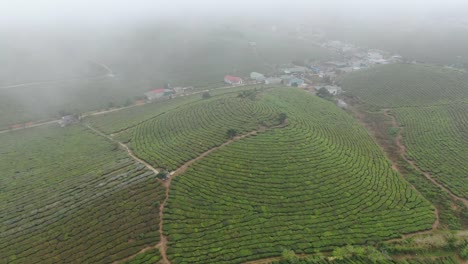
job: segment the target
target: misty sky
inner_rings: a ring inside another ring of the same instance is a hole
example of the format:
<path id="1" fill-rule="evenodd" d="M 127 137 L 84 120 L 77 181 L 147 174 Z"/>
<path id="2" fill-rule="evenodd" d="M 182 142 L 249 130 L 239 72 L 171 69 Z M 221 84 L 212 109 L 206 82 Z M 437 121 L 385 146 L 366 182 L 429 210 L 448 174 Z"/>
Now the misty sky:
<path id="1" fill-rule="evenodd" d="M 0 0 L 0 25 L 4 26 L 27 25 L 25 26 L 56 25 L 70 23 L 94 23 L 111 24 L 119 22 L 136 22 L 140 20 L 172 17 L 208 17 L 254 15 L 260 16 L 301 14 L 334 13 L 342 15 L 389 16 L 403 15 L 407 16 L 425 14 L 432 12 L 459 11 L 463 10 L 468 11 L 468 1 L 464 0 L 319 0 L 187 0 L 51 0 Z"/>

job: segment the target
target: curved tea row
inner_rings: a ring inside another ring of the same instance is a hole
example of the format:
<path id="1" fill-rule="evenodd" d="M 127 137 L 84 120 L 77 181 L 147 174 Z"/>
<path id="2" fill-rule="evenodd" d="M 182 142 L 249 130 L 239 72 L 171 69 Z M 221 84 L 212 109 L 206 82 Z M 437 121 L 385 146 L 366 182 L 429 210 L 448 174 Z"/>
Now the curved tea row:
<path id="1" fill-rule="evenodd" d="M 434 220 L 434 212 L 429 203 L 418 195 L 391 167 L 381 151 L 367 133 L 347 114 L 330 103 L 296 90 L 286 90 L 280 89 L 265 95 L 265 102 L 288 114 L 288 127 L 271 129 L 230 144 L 214 152 L 197 162 L 184 173 L 174 179 L 165 213 L 164 231 L 168 236 L 169 245 L 168 250 L 169 259 L 174 263 L 239 263 L 253 259 L 280 255 L 283 249 L 291 249 L 298 253 L 313 253 L 316 249 L 323 250 L 346 244 L 358 244 L 395 237 L 401 234 L 430 228 Z"/>

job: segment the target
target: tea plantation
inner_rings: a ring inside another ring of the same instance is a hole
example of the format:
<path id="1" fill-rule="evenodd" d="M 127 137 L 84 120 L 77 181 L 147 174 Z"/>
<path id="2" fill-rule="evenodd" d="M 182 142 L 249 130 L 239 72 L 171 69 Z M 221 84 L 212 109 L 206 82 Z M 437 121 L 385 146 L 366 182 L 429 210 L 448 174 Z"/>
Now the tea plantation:
<path id="1" fill-rule="evenodd" d="M 159 203 L 164 197 L 164 191 L 155 174 L 129 158 L 113 144 L 79 126 L 73 126 L 61 129 L 57 127 L 44 127 L 0 135 L 0 257 L 0 263 L 109 263 L 137 253 L 142 247 L 158 244 Z"/>
<path id="2" fill-rule="evenodd" d="M 288 114 L 288 126 L 273 128 L 223 147 L 194 164 L 183 174 L 174 178 L 164 216 L 164 230 L 169 240 L 168 255 L 172 263 L 240 263 L 248 260 L 280 255 L 283 249 L 291 249 L 299 253 L 312 253 L 316 250 L 325 250 L 351 243 L 361 244 L 396 237 L 402 234 L 431 228 L 434 218 L 433 207 L 393 170 L 381 151 L 364 129 L 350 116 L 329 102 L 323 100 L 298 90 L 277 89 L 267 93 L 262 97 L 263 107 L 259 107 L 254 113 L 261 114 L 263 109 L 273 108 Z"/>

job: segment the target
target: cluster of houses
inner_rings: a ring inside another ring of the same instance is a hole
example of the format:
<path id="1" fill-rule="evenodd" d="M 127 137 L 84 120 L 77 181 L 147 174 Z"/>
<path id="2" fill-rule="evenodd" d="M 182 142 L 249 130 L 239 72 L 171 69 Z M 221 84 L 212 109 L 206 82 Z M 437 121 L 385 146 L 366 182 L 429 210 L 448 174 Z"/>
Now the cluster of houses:
<path id="1" fill-rule="evenodd" d="M 144 93 L 145 96 L 147 101 L 156 101 L 173 98 L 175 96 L 179 95 L 183 95 L 191 93 L 195 90 L 193 86 L 183 87 L 177 87 L 171 88 L 168 84 L 168 87 L 164 88 L 155 89 Z"/>
<path id="2" fill-rule="evenodd" d="M 342 74 L 368 68 L 376 65 L 394 63 L 403 61 L 402 57 L 398 55 L 392 55 L 384 51 L 373 49 L 364 49 L 351 44 L 338 41 L 325 41 L 316 44 L 340 54 L 340 60 L 318 61 L 307 61 L 278 67 L 277 71 L 268 75 L 257 72 L 252 72 L 246 82 L 240 76 L 228 75 L 224 75 L 224 83 L 233 86 L 261 83 L 272 85 L 274 84 L 295 87 L 300 87 L 316 93 L 319 89 L 326 88 L 331 95 L 338 95 L 343 92 L 338 80 Z M 156 101 L 171 98 L 175 96 L 181 96 L 193 92 L 193 87 L 165 87 L 167 88 L 156 89 L 145 93 L 147 101 Z M 249 42 L 249 46 L 256 47 L 256 42 Z"/>

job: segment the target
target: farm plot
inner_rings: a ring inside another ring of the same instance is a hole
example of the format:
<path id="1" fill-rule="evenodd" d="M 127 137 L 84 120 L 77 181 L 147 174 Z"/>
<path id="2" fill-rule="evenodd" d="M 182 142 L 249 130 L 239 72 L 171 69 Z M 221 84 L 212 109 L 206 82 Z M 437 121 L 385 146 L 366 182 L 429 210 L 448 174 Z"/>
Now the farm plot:
<path id="1" fill-rule="evenodd" d="M 407 147 L 407 153 L 423 171 L 429 172 L 434 178 L 448 188 L 456 195 L 461 197 L 468 198 L 468 167 L 466 163 L 468 159 L 468 104 L 455 104 L 448 106 L 435 106 L 415 108 L 399 108 L 394 110 L 398 122 L 404 127 L 403 134 L 404 143 Z"/>
<path id="2" fill-rule="evenodd" d="M 263 100 L 267 106 L 278 109 L 288 114 L 288 126 L 269 130 L 233 143 L 218 150 L 192 165 L 184 174 L 174 178 L 165 212 L 165 223 L 164 230 L 169 240 L 168 257 L 174 263 L 239 263 L 253 259 L 281 255 L 282 249 L 291 249 L 298 253 L 312 253 L 316 250 L 324 250 L 347 244 L 358 244 L 385 239 L 420 230 L 430 229 L 434 220 L 434 212 L 429 203 L 421 197 L 393 170 L 381 151 L 366 132 L 348 115 L 328 102 L 294 89 L 278 89 L 266 94 Z"/>
<path id="3" fill-rule="evenodd" d="M 71 263 L 109 263 L 136 253 L 145 246 L 154 245 L 159 241 L 158 226 L 159 203 L 164 197 L 164 188 L 156 181 L 154 173 L 130 159 L 115 145 L 79 126 L 74 126 L 61 129 L 57 127 L 43 127 L 0 136 L 0 150 L 2 158 L 0 162 L 0 254 L 4 261 L 15 263 L 64 262 Z"/>
<path id="4" fill-rule="evenodd" d="M 168 170 L 175 170 L 185 162 L 195 158 L 200 154 L 211 148 L 220 145 L 229 139 L 226 132 L 230 129 L 236 129 L 240 134 L 258 129 L 261 126 L 269 126 L 278 124 L 279 112 L 270 105 L 264 103 L 262 99 L 239 98 L 237 94 L 223 96 L 201 101 L 167 113 L 143 123 L 119 136 L 123 141 L 130 141 L 129 145 L 136 155 L 155 167 L 164 168 Z M 262 97 L 261 93 L 256 97 Z"/>
<path id="5" fill-rule="evenodd" d="M 369 70 L 356 72 L 347 76 L 343 81 L 343 88 L 350 94 L 358 97 L 367 104 L 379 107 L 421 106 L 421 105 L 444 104 L 456 101 L 465 101 L 468 96 L 468 74 L 449 69 L 432 66 L 422 65 L 398 64 L 393 64 L 373 68 Z"/>

